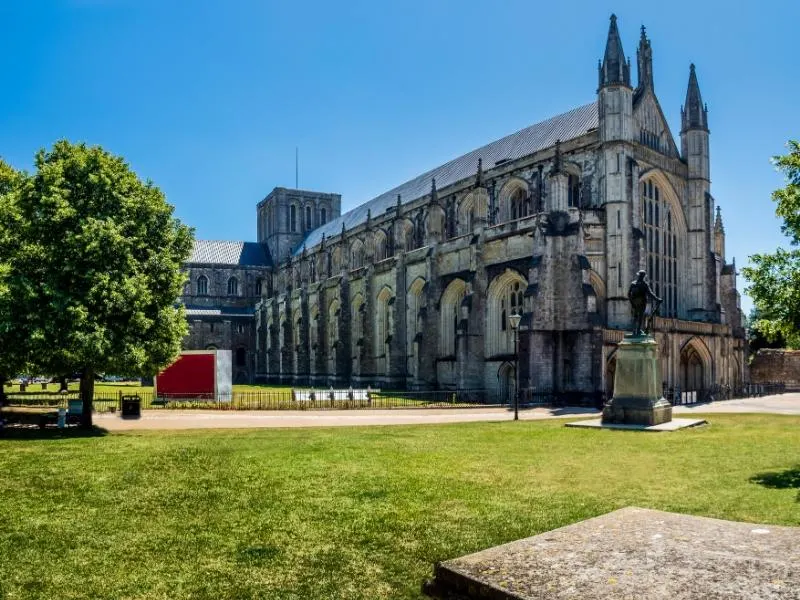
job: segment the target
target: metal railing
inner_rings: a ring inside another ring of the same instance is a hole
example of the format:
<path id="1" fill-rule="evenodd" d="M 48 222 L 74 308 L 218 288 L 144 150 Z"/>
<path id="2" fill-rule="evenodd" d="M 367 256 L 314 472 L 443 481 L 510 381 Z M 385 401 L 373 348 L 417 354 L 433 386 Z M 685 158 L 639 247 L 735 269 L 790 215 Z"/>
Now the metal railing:
<path id="1" fill-rule="evenodd" d="M 240 391 L 214 396 L 199 394 L 155 394 L 150 390 L 127 390 L 125 396 L 138 395 L 142 409 L 196 409 L 219 410 L 307 410 L 340 409 L 454 408 L 465 408 L 498 405 L 497 396 L 486 390 L 387 391 L 377 391 L 365 389 L 302 389 L 303 394 L 294 394 L 292 388 L 263 390 Z M 66 408 L 70 402 L 80 399 L 78 391 L 5 394 L 9 405 Z M 112 412 L 120 410 L 123 392 L 108 392 L 96 391 L 93 398 L 94 412 Z"/>
<path id="2" fill-rule="evenodd" d="M 217 396 L 160 394 L 156 395 L 152 390 L 131 388 L 125 391 L 95 391 L 93 405 L 95 412 L 115 412 L 121 409 L 122 395 L 136 395 L 140 400 L 142 409 L 269 410 L 379 409 L 418 408 L 462 408 L 495 406 L 510 407 L 514 404 L 513 390 L 505 394 L 483 389 L 415 391 L 395 391 L 364 389 L 346 389 L 276 388 L 261 390 L 235 391 Z M 676 388 L 664 388 L 663 395 L 674 405 L 689 405 L 729 399 L 752 397 L 784 393 L 787 387 L 781 383 L 744 384 L 736 388 L 717 385 L 707 389 L 683 391 Z M 557 392 L 549 388 L 536 387 L 520 389 L 519 407 L 548 406 L 559 407 L 585 405 L 592 394 L 574 392 Z M 68 408 L 70 402 L 80 400 L 77 389 L 66 392 L 6 392 L 6 404 L 17 406 Z M 590 404 L 601 407 L 605 398 L 599 392 Z"/>

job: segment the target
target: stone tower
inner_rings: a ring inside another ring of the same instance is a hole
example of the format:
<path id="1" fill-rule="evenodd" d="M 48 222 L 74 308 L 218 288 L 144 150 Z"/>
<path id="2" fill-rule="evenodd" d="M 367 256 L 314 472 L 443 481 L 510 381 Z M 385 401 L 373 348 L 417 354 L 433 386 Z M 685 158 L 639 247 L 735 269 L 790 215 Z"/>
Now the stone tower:
<path id="1" fill-rule="evenodd" d="M 632 206 L 632 198 L 636 186 L 632 186 L 629 172 L 634 166 L 629 143 L 633 141 L 633 91 L 630 81 L 630 64 L 624 54 L 615 16 L 612 13 L 604 57 L 599 66 L 599 79 L 598 100 L 600 148 L 598 158 L 598 171 L 600 175 L 600 197 L 607 214 L 606 245 L 608 256 L 607 296 L 608 326 L 619 328 L 629 326 L 630 312 L 626 289 L 639 267 L 639 254 L 634 248 L 640 242 L 633 237 L 634 213 Z"/>
<path id="2" fill-rule="evenodd" d="M 287 255 L 293 254 L 300 244 L 311 231 L 340 216 L 341 206 L 341 196 L 337 194 L 276 187 L 257 205 L 257 228 L 258 242 L 266 245 L 271 255 L 276 262 L 284 260 Z"/>
<path id="3" fill-rule="evenodd" d="M 693 320 L 713 320 L 718 317 L 712 284 L 714 274 L 709 272 L 707 257 L 714 251 L 714 242 L 712 234 L 713 202 L 710 192 L 709 133 L 707 115 L 707 108 L 702 101 L 694 64 L 691 64 L 685 103 L 681 110 L 682 124 L 680 135 L 682 159 L 688 164 L 688 175 L 686 201 L 689 253 L 689 264 L 688 283 L 690 287 L 687 297 L 688 316 Z"/>

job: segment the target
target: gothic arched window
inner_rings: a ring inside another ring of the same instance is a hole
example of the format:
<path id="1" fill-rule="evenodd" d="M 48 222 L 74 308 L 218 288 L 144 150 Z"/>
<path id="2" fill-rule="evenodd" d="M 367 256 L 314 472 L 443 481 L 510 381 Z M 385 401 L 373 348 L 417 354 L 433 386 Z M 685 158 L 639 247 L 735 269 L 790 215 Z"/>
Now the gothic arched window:
<path id="1" fill-rule="evenodd" d="M 208 279 L 205 275 L 202 275 L 197 278 L 196 284 L 197 294 L 199 296 L 204 296 L 208 295 Z"/>
<path id="2" fill-rule="evenodd" d="M 578 176 L 570 174 L 568 178 L 568 207 L 580 207 L 580 192 L 581 188 L 580 184 L 580 180 Z"/>
<path id="3" fill-rule="evenodd" d="M 642 204 L 644 216 L 645 244 L 648 278 L 655 293 L 662 298 L 661 316 L 676 317 L 678 310 L 678 296 L 677 269 L 678 255 L 677 232 L 673 225 L 672 206 L 664 197 L 658 185 L 649 180 L 641 184 Z"/>
<path id="4" fill-rule="evenodd" d="M 513 332 L 508 322 L 508 317 L 513 314 L 523 314 L 523 307 L 524 291 L 526 287 L 526 280 L 518 272 L 507 269 L 504 273 L 493 280 L 487 292 L 487 315 L 493 315 L 493 318 L 486 319 L 485 350 L 487 357 L 510 354 L 515 353 Z"/>
<path id="5" fill-rule="evenodd" d="M 389 371 L 389 346 L 393 332 L 391 309 L 392 292 L 388 287 L 384 287 L 379 293 L 376 299 L 375 330 L 375 335 L 374 346 L 376 371 L 378 375 L 388 375 Z"/>
<path id="6" fill-rule="evenodd" d="M 238 280 L 235 276 L 229 278 L 227 285 L 227 294 L 230 296 L 239 296 L 239 289 Z"/>
<path id="7" fill-rule="evenodd" d="M 460 318 L 461 308 L 461 302 L 465 296 L 467 291 L 466 285 L 464 281 L 460 279 L 456 279 L 449 284 L 442 295 L 440 305 L 439 348 L 439 355 L 444 357 L 456 355 L 456 340 Z"/>
<path id="8" fill-rule="evenodd" d="M 509 199 L 510 209 L 510 217 L 512 221 L 527 216 L 527 195 L 525 190 L 521 188 L 517 188 L 511 195 Z"/>
<path id="9" fill-rule="evenodd" d="M 260 297 L 262 295 L 263 287 L 263 283 L 261 278 L 257 278 L 255 282 L 255 295 Z"/>

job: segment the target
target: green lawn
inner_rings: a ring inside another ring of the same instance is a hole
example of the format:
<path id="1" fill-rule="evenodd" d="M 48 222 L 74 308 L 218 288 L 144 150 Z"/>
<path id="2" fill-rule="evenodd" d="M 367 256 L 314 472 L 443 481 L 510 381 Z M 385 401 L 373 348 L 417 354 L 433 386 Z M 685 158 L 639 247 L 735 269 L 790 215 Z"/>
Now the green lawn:
<path id="1" fill-rule="evenodd" d="M 799 526 L 800 417 L 712 415 L 712 426 L 663 434 L 564 429 L 563 421 L 482 423 L 434 426 L 134 433 L 82 438 L 0 439 L 0 598 L 281 599 L 340 599 L 421 598 L 419 588 L 434 562 L 524 537 L 630 505 L 745 521 Z M 751 480 L 768 472 L 769 487 Z"/>

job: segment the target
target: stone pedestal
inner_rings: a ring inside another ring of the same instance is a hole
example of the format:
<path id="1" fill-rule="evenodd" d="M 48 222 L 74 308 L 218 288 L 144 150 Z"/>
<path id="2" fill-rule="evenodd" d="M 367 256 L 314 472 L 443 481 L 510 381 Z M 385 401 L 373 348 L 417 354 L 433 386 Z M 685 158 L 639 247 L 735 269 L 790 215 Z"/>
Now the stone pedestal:
<path id="1" fill-rule="evenodd" d="M 661 371 L 658 360 L 658 345 L 651 336 L 641 337 L 626 337 L 618 346 L 616 357 L 616 366 L 613 398 L 604 406 L 602 418 L 604 424 L 608 423 L 652 426 L 672 421 L 672 405 L 662 397 Z"/>

